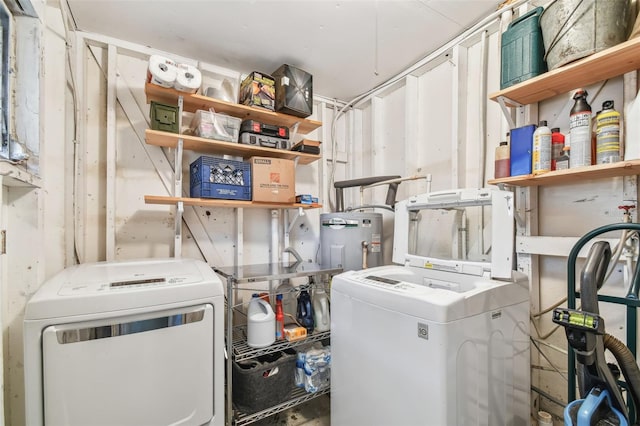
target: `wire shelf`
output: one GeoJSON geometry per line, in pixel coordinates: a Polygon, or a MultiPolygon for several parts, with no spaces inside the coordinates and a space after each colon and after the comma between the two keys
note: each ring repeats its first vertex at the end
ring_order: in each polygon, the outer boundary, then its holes
{"type": "Polygon", "coordinates": [[[248,346],[246,340],[246,325],[234,327],[233,338],[233,356],[235,361],[241,361],[276,352],[295,347],[303,344],[315,342],[330,338],[330,331],[314,332],[303,339],[295,341],[279,341],[265,348],[253,348],[248,346]]]}
{"type": "Polygon", "coordinates": [[[265,410],[250,414],[246,414],[236,409],[235,425],[239,426],[249,424],[268,417],[275,414],[326,394],[330,391],[330,386],[321,389],[314,393],[308,393],[302,388],[297,387],[293,390],[291,398],[287,401],[269,408],[265,410]]]}

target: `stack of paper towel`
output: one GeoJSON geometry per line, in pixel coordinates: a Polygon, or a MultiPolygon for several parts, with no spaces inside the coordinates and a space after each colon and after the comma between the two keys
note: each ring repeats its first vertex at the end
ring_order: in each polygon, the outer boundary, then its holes
{"type": "Polygon", "coordinates": [[[160,86],[169,88],[173,88],[179,91],[194,93],[200,88],[202,81],[202,77],[201,73],[196,67],[186,64],[177,63],[168,58],[158,55],[152,55],[149,59],[149,63],[147,75],[147,81],[160,86]]]}

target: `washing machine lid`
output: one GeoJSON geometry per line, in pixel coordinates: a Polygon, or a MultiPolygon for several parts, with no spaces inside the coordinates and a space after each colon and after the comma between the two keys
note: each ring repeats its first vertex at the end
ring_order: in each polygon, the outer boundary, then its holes
{"type": "Polygon", "coordinates": [[[352,304],[358,301],[378,306],[384,309],[402,313],[436,323],[446,323],[489,312],[501,315],[501,308],[529,301],[528,279],[525,274],[515,271],[511,280],[495,280],[485,276],[477,276],[447,271],[431,270],[417,267],[389,265],[365,270],[346,272],[333,277],[331,291],[348,295],[352,304]]]}
{"type": "Polygon", "coordinates": [[[193,259],[142,259],[134,260],[88,263],[76,265],[65,269],[43,284],[29,301],[25,311],[25,320],[87,314],[138,308],[223,296],[223,287],[219,278],[207,264],[202,261],[193,259]]]}
{"type": "Polygon", "coordinates": [[[394,263],[434,270],[448,271],[479,276],[487,275],[492,278],[511,279],[512,275],[515,224],[514,215],[514,197],[512,192],[491,188],[473,189],[450,190],[421,194],[396,203],[395,212],[393,255],[392,259],[394,263]],[[410,252],[409,231],[419,210],[432,209],[453,210],[477,206],[491,206],[491,261],[487,262],[444,259],[415,255],[410,252]]]}

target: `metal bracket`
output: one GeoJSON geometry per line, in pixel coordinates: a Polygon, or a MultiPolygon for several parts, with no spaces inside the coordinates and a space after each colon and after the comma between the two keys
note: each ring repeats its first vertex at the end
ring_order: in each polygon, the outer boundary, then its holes
{"type": "Polygon", "coordinates": [[[502,110],[503,114],[507,121],[510,129],[512,129],[516,127],[515,123],[511,114],[510,108],[507,104],[507,102],[514,107],[522,107],[523,105],[517,102],[503,96],[498,96],[496,99],[500,106],[502,110]]]}

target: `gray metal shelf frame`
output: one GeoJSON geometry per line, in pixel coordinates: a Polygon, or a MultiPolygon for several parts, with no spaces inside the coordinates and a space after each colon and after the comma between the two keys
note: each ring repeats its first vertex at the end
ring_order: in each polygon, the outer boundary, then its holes
{"type": "Polygon", "coordinates": [[[227,283],[226,353],[226,425],[245,425],[259,420],[312,399],[329,392],[329,388],[323,389],[315,393],[308,393],[298,388],[294,391],[291,400],[254,414],[246,415],[238,411],[238,416],[234,415],[232,396],[232,364],[234,360],[244,360],[304,344],[321,340],[330,337],[330,332],[313,333],[305,339],[293,342],[278,342],[266,348],[256,350],[240,343],[238,335],[234,335],[233,318],[234,311],[233,290],[242,284],[321,275],[327,275],[332,276],[341,272],[343,268],[330,268],[314,263],[302,262],[288,264],[287,263],[247,265],[228,267],[213,267],[214,271],[225,279],[227,283]]]}

